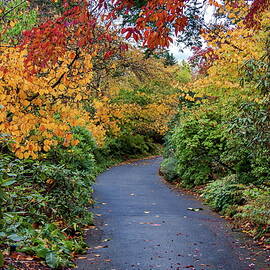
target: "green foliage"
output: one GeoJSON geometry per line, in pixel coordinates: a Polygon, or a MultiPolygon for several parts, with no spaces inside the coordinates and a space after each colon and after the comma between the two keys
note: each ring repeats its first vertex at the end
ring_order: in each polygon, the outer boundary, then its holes
{"type": "Polygon", "coordinates": [[[220,114],[216,111],[210,109],[204,111],[198,116],[190,114],[188,117],[183,116],[183,117],[171,136],[171,143],[174,145],[175,151],[174,155],[177,161],[175,169],[181,180],[183,185],[188,186],[199,185],[207,183],[212,177],[212,175],[215,171],[215,167],[219,166],[220,157],[219,159],[220,152],[224,151],[225,145],[225,136],[220,114]]]}
{"type": "Polygon", "coordinates": [[[172,182],[176,180],[177,180],[178,175],[176,169],[177,161],[174,157],[171,157],[164,159],[161,165],[160,170],[161,172],[165,177],[167,181],[172,182]]]}
{"type": "Polygon", "coordinates": [[[126,90],[124,89],[120,90],[119,94],[111,101],[113,102],[127,104],[137,104],[141,106],[145,106],[149,104],[153,101],[151,98],[149,91],[149,89],[145,88],[138,88],[140,89],[132,90],[126,90]]]}
{"type": "Polygon", "coordinates": [[[244,203],[244,198],[243,194],[245,186],[237,183],[237,179],[235,175],[231,175],[219,180],[217,180],[207,185],[203,192],[203,196],[210,205],[216,210],[221,212],[222,214],[231,216],[235,213],[231,211],[235,207],[244,203]]]}
{"type": "Polygon", "coordinates": [[[94,152],[97,151],[97,146],[90,132],[85,129],[81,127],[76,127],[72,129],[74,139],[78,139],[80,141],[78,145],[74,146],[67,147],[60,146],[51,150],[47,155],[47,159],[54,164],[64,165],[68,169],[72,171],[76,171],[80,173],[82,177],[91,177],[88,179],[93,180],[95,169],[96,164],[94,156],[94,152]]]}
{"type": "MultiPolygon", "coordinates": [[[[243,85],[249,83],[253,83],[260,92],[265,95],[269,95],[270,83],[270,36],[269,33],[265,42],[265,52],[263,56],[258,60],[252,59],[249,60],[244,63],[244,67],[241,71],[243,75],[241,81],[243,85]]],[[[268,29],[266,30],[269,30],[269,26],[268,29]]]]}
{"type": "Polygon", "coordinates": [[[158,150],[156,146],[152,141],[151,139],[144,136],[138,134],[134,135],[130,134],[123,134],[115,138],[110,139],[108,142],[109,152],[111,156],[118,157],[132,158],[137,156],[149,154],[154,153],[158,150]]]}
{"type": "Polygon", "coordinates": [[[2,10],[2,13],[0,13],[0,34],[2,30],[4,30],[3,26],[9,23],[10,27],[5,31],[3,35],[1,35],[1,41],[6,42],[12,42],[17,44],[22,32],[25,30],[30,29],[37,23],[37,17],[38,15],[36,9],[30,9],[28,5],[27,1],[15,0],[10,1],[6,1],[0,0],[0,10],[2,10]]]}
{"type": "Polygon", "coordinates": [[[75,138],[81,139],[78,145],[66,148],[57,147],[49,152],[46,159],[40,160],[19,160],[10,155],[5,154],[1,154],[0,161],[0,172],[1,186],[3,190],[3,206],[2,210],[3,214],[3,224],[0,233],[4,247],[15,245],[19,251],[26,252],[44,259],[49,266],[54,268],[71,265],[71,254],[74,252],[82,252],[84,245],[80,228],[84,226],[92,223],[92,215],[87,208],[91,202],[92,184],[97,171],[93,153],[97,149],[90,133],[81,127],[78,127],[73,130],[75,138]]]}
{"type": "Polygon", "coordinates": [[[162,54],[162,58],[165,60],[163,60],[164,62],[164,66],[172,66],[177,64],[177,61],[173,54],[168,51],[166,51],[166,52],[162,54]]]}
{"type": "Polygon", "coordinates": [[[258,184],[269,183],[270,175],[269,169],[270,159],[270,150],[269,146],[270,130],[270,117],[267,102],[260,104],[253,102],[248,102],[241,104],[239,115],[230,122],[229,128],[230,134],[227,141],[227,151],[222,154],[222,159],[224,163],[228,164],[228,166],[233,167],[237,175],[239,182],[249,184],[249,183],[258,184]]]}
{"type": "Polygon", "coordinates": [[[244,197],[247,202],[246,204],[241,207],[239,212],[235,217],[245,222],[247,221],[257,225],[258,227],[257,233],[261,233],[262,231],[260,230],[269,228],[270,224],[270,189],[266,187],[261,186],[260,188],[254,187],[249,188],[244,191],[243,193],[244,197]]]}
{"type": "Polygon", "coordinates": [[[179,71],[176,74],[176,78],[178,82],[185,84],[191,81],[192,78],[191,73],[191,69],[189,64],[183,61],[182,62],[180,65],[179,71]]]}
{"type": "Polygon", "coordinates": [[[270,189],[261,185],[260,188],[253,186],[247,186],[243,184],[239,184],[239,180],[236,175],[231,175],[219,180],[215,181],[207,185],[203,192],[203,196],[206,200],[215,210],[220,211],[224,215],[232,217],[243,224],[248,223],[254,230],[250,231],[254,236],[259,237],[261,236],[269,230],[270,222],[270,189]]]}
{"type": "Polygon", "coordinates": [[[235,173],[239,183],[248,184],[252,183],[257,185],[269,183],[270,176],[269,172],[270,156],[269,142],[270,134],[270,121],[267,101],[259,103],[254,102],[236,103],[228,105],[221,108],[219,104],[202,104],[196,107],[194,101],[187,101],[188,103],[181,103],[180,109],[184,111],[178,113],[172,124],[176,127],[166,136],[165,157],[174,156],[177,160],[175,169],[178,174],[178,178],[182,180],[183,184],[194,185],[203,184],[210,180],[233,173],[235,173]]]}

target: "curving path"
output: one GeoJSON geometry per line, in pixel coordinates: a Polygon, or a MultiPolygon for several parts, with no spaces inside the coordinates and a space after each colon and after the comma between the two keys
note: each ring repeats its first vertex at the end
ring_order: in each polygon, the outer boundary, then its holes
{"type": "Polygon", "coordinates": [[[186,269],[207,270],[235,270],[256,269],[265,270],[270,268],[262,258],[255,257],[256,250],[243,246],[243,236],[238,233],[233,233],[226,222],[193,197],[173,190],[163,183],[158,175],[158,169],[162,158],[149,159],[111,168],[97,178],[97,182],[95,186],[95,198],[97,202],[94,211],[96,215],[96,227],[91,228],[87,233],[87,237],[90,248],[86,255],[77,260],[79,270],[154,270],[158,269],[163,270],[171,269],[178,270],[186,269]],[[197,212],[188,210],[188,208],[204,208],[197,212]]]}

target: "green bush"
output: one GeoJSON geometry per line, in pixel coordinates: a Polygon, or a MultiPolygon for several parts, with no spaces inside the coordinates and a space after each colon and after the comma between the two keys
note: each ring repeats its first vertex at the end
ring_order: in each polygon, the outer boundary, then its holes
{"type": "Polygon", "coordinates": [[[151,139],[145,136],[137,134],[133,135],[134,134],[123,134],[119,136],[118,137],[109,139],[107,146],[109,148],[109,152],[111,156],[124,158],[135,157],[152,153],[156,153],[157,149],[156,145],[153,143],[151,139]]]}
{"type": "Polygon", "coordinates": [[[248,102],[241,104],[239,115],[231,121],[228,127],[229,130],[227,142],[227,151],[223,152],[221,158],[223,162],[234,169],[240,183],[249,184],[254,184],[258,185],[266,183],[270,183],[270,173],[269,169],[270,159],[270,149],[269,145],[270,131],[270,116],[267,102],[260,104],[252,102],[248,102]]]}
{"type": "Polygon", "coordinates": [[[167,158],[165,158],[162,162],[160,168],[160,172],[163,174],[167,181],[172,182],[176,180],[178,176],[177,171],[176,173],[176,168],[177,160],[175,158],[171,157],[167,158]]]}
{"type": "Polygon", "coordinates": [[[170,138],[170,142],[175,150],[174,155],[176,160],[177,160],[175,169],[181,180],[183,185],[188,186],[200,185],[206,183],[212,179],[214,173],[218,173],[223,174],[222,170],[217,169],[221,167],[220,160],[220,154],[225,150],[225,135],[224,124],[222,123],[220,114],[216,111],[210,109],[202,112],[199,116],[190,114],[188,117],[185,116],[180,119],[180,123],[176,126],[170,138]]]}
{"type": "Polygon", "coordinates": [[[220,212],[225,215],[230,216],[235,215],[237,206],[244,204],[245,201],[243,193],[246,186],[237,183],[237,179],[235,175],[231,175],[222,179],[209,183],[205,188],[203,192],[203,196],[209,204],[214,209],[220,212]]]}
{"type": "Polygon", "coordinates": [[[0,177],[3,194],[2,203],[2,229],[0,233],[2,240],[1,247],[6,248],[10,246],[16,246],[17,250],[29,253],[37,256],[45,260],[50,267],[71,266],[72,252],[82,252],[84,245],[81,228],[92,223],[92,215],[87,209],[91,201],[92,185],[97,171],[93,153],[97,149],[90,133],[82,128],[78,127],[73,130],[74,136],[81,141],[78,145],[65,148],[63,147],[57,147],[49,152],[46,159],[40,160],[20,160],[11,155],[7,155],[1,154],[0,161],[0,177]]]}
{"type": "Polygon", "coordinates": [[[78,145],[74,146],[66,147],[61,146],[54,148],[48,153],[47,157],[47,161],[53,164],[64,165],[66,169],[80,173],[82,177],[86,177],[90,180],[94,179],[96,167],[95,154],[98,150],[98,148],[90,132],[82,127],[76,127],[72,129],[74,139],[78,139],[80,141],[78,145]]]}
{"type": "Polygon", "coordinates": [[[270,189],[266,187],[257,188],[256,186],[251,188],[247,188],[243,193],[245,200],[248,202],[240,208],[238,213],[235,217],[240,220],[244,222],[250,222],[255,225],[256,225],[257,229],[257,233],[260,233],[262,229],[269,230],[270,228],[270,189]]]}

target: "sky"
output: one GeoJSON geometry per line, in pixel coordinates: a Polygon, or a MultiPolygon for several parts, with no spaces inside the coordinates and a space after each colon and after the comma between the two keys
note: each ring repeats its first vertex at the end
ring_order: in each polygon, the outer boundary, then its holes
{"type": "Polygon", "coordinates": [[[181,50],[180,47],[176,46],[175,44],[171,44],[169,48],[170,53],[172,53],[178,62],[181,62],[183,60],[187,60],[192,54],[191,50],[187,48],[188,49],[181,50]]]}
{"type": "MultiPolygon", "coordinates": [[[[192,57],[192,51],[188,48],[181,50],[181,47],[176,46],[176,44],[171,44],[169,48],[170,53],[172,53],[177,60],[178,61],[187,60],[191,55],[192,57]]],[[[210,22],[212,18],[214,11],[215,8],[212,6],[206,6],[204,12],[204,18],[205,22],[210,22]]],[[[174,43],[176,43],[176,37],[174,37],[174,43]]]]}

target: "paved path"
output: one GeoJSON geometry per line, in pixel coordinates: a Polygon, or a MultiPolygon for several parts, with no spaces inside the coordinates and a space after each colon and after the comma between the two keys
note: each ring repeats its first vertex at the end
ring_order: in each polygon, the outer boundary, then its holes
{"type": "Polygon", "coordinates": [[[209,270],[220,270],[270,269],[269,265],[258,263],[251,251],[240,244],[244,241],[239,238],[239,234],[232,233],[225,221],[211,211],[192,196],[176,192],[163,183],[158,175],[158,170],[161,159],[157,158],[119,166],[111,168],[98,177],[95,187],[95,198],[97,202],[95,209],[97,227],[87,232],[88,244],[92,247],[88,252],[85,259],[78,259],[78,270],[85,270],[157,270],[165,270],[169,269],[180,270],[184,269],[209,270]],[[203,208],[203,210],[196,212],[188,210],[188,208],[203,208]]]}

